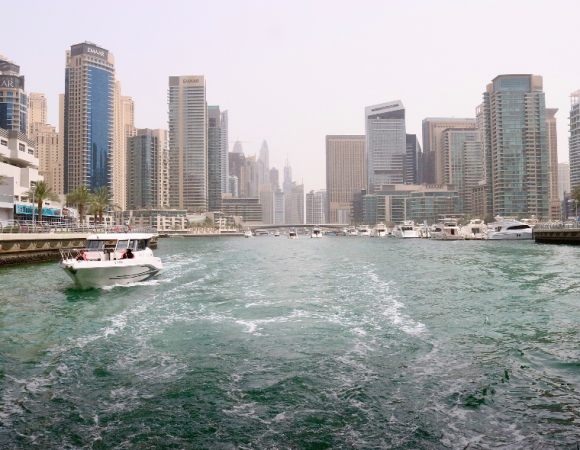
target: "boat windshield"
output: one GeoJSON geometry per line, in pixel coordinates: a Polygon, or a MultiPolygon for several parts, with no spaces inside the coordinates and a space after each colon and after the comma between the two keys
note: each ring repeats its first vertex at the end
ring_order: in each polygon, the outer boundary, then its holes
{"type": "Polygon", "coordinates": [[[122,240],[118,241],[116,248],[117,251],[125,250],[128,248],[129,240],[122,240]]]}
{"type": "Polygon", "coordinates": [[[105,241],[97,240],[89,240],[88,242],[87,240],[87,245],[86,250],[91,251],[99,251],[105,248],[105,241]]]}
{"type": "Polygon", "coordinates": [[[528,225],[526,224],[522,224],[524,225],[520,225],[510,226],[506,229],[511,230],[515,230],[528,229],[532,228],[528,225]]]}

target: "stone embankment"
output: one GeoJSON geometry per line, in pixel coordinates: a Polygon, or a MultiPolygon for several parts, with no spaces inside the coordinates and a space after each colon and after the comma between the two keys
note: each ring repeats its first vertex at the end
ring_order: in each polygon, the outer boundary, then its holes
{"type": "Polygon", "coordinates": [[[534,230],[534,236],[536,243],[561,244],[565,244],[580,245],[580,228],[542,228],[536,227],[534,230]]]}

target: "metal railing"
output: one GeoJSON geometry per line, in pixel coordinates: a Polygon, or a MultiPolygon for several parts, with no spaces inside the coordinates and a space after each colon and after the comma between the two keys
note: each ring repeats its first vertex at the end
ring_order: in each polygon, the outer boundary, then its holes
{"type": "Polygon", "coordinates": [[[146,233],[157,234],[157,229],[152,227],[134,228],[126,226],[102,225],[85,224],[66,222],[38,222],[26,221],[11,220],[7,221],[0,221],[0,234],[10,233],[13,234],[70,234],[74,233],[85,234],[108,233],[146,233]]]}
{"type": "Polygon", "coordinates": [[[580,228],[580,223],[575,221],[569,221],[565,222],[557,222],[539,223],[533,228],[537,230],[540,229],[546,230],[551,229],[576,229],[580,228]]]}
{"type": "Polygon", "coordinates": [[[60,249],[60,252],[62,261],[72,260],[77,258],[81,251],[81,249],[60,249]]]}

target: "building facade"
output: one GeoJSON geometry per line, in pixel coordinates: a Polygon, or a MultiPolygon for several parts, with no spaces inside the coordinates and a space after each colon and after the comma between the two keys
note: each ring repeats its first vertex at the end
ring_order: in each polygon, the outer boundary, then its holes
{"type": "Polygon", "coordinates": [[[406,135],[405,110],[401,100],[389,102],[365,107],[366,152],[367,164],[367,187],[371,194],[375,186],[383,184],[404,184],[405,180],[404,162],[406,151],[406,135]]]}
{"type": "Polygon", "coordinates": [[[73,191],[80,186],[84,186],[91,190],[102,187],[112,188],[111,168],[112,164],[111,156],[114,136],[114,116],[115,72],[113,55],[107,50],[91,43],[86,42],[74,45],[66,53],[65,89],[64,108],[64,193],[73,191]]]}
{"type": "Polygon", "coordinates": [[[27,95],[25,91],[25,77],[20,74],[20,67],[4,57],[0,55],[0,128],[7,130],[13,130],[18,131],[24,134],[28,134],[28,104],[27,95]]]}
{"type": "Polygon", "coordinates": [[[228,161],[229,141],[228,142],[229,135],[229,118],[228,111],[221,111],[220,123],[221,155],[221,170],[222,182],[221,189],[222,193],[228,192],[229,178],[229,171],[228,161]]]}
{"type": "Polygon", "coordinates": [[[208,162],[208,211],[221,211],[222,191],[222,185],[223,181],[222,172],[223,165],[221,160],[222,156],[221,119],[221,114],[219,106],[208,106],[207,110],[208,118],[208,154],[207,158],[208,162]]]}
{"type": "Polygon", "coordinates": [[[168,105],[169,129],[170,205],[176,208],[190,210],[207,210],[208,204],[208,177],[206,83],[203,75],[190,75],[186,76],[169,76],[168,105]]]}
{"type": "Polygon", "coordinates": [[[366,137],[362,135],[327,135],[326,140],[326,173],[327,211],[326,218],[328,223],[350,223],[352,197],[354,189],[366,189],[367,175],[366,170],[367,166],[366,161],[365,143],[366,137]]]}
{"type": "Polygon", "coordinates": [[[270,179],[269,168],[269,149],[266,140],[264,140],[260,149],[258,162],[259,164],[259,181],[260,185],[265,184],[269,184],[270,182],[269,177],[270,179]]]}
{"type": "Polygon", "coordinates": [[[422,184],[422,153],[420,144],[415,134],[406,134],[406,150],[404,164],[404,184],[422,184]]]}
{"type": "Polygon", "coordinates": [[[279,188],[274,191],[274,224],[286,224],[285,215],[285,195],[279,188]]]}
{"type": "Polygon", "coordinates": [[[580,90],[574,92],[570,95],[571,103],[571,107],[569,117],[569,155],[570,177],[570,189],[573,190],[576,186],[580,185],[580,90]]]}
{"type": "Polygon", "coordinates": [[[112,212],[115,225],[128,225],[133,228],[156,228],[158,232],[171,231],[187,231],[187,224],[186,210],[173,210],[163,209],[161,210],[148,209],[144,210],[136,210],[116,211],[112,212]]]}
{"type": "Polygon", "coordinates": [[[570,193],[570,165],[567,163],[558,163],[558,199],[563,201],[565,193],[570,193]]]}
{"type": "Polygon", "coordinates": [[[259,189],[259,195],[260,203],[262,206],[262,219],[261,219],[264,224],[274,224],[274,192],[273,188],[271,184],[262,184],[259,189]]]}
{"type": "Polygon", "coordinates": [[[327,199],[326,190],[322,190],[316,191],[311,190],[308,194],[307,192],[305,197],[306,205],[306,224],[326,224],[326,201],[327,199]]]}
{"type": "Polygon", "coordinates": [[[127,167],[127,143],[129,138],[136,135],[135,121],[134,102],[131,97],[121,95],[121,84],[118,80],[115,82],[114,113],[114,137],[112,151],[112,198],[122,211],[127,209],[127,201],[126,197],[127,189],[126,179],[127,167]]]}
{"type": "Polygon", "coordinates": [[[147,208],[159,208],[168,207],[169,203],[169,153],[167,131],[160,129],[137,129],[136,135],[127,139],[126,190],[126,201],[128,210],[137,210],[147,208]]]}
{"type": "Polygon", "coordinates": [[[262,206],[259,198],[234,198],[229,195],[231,194],[224,194],[222,201],[222,208],[224,214],[232,216],[241,216],[244,223],[262,223],[262,206]]]}
{"type": "Polygon", "coordinates": [[[55,127],[37,122],[35,122],[28,137],[35,142],[36,154],[39,160],[39,173],[50,188],[57,194],[64,194],[64,169],[63,165],[60,141],[60,134],[56,132],[55,127]]]}
{"type": "Polygon", "coordinates": [[[31,92],[28,96],[28,129],[27,134],[31,135],[33,132],[34,124],[39,123],[45,125],[47,124],[48,116],[48,105],[46,97],[43,93],[37,93],[31,92]]]}
{"type": "Polygon", "coordinates": [[[285,195],[286,204],[285,211],[285,216],[287,223],[292,224],[304,224],[305,215],[304,214],[304,185],[297,185],[292,187],[290,194],[285,195]]]}

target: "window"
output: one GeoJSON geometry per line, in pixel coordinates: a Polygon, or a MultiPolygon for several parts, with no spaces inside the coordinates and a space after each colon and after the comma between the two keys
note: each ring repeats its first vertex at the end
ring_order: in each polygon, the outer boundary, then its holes
{"type": "Polygon", "coordinates": [[[6,140],[0,140],[0,144],[4,146],[8,146],[6,145],[8,144],[6,140]]]}
{"type": "Polygon", "coordinates": [[[19,143],[19,149],[20,151],[25,152],[25,145],[21,143],[19,143]]]}

